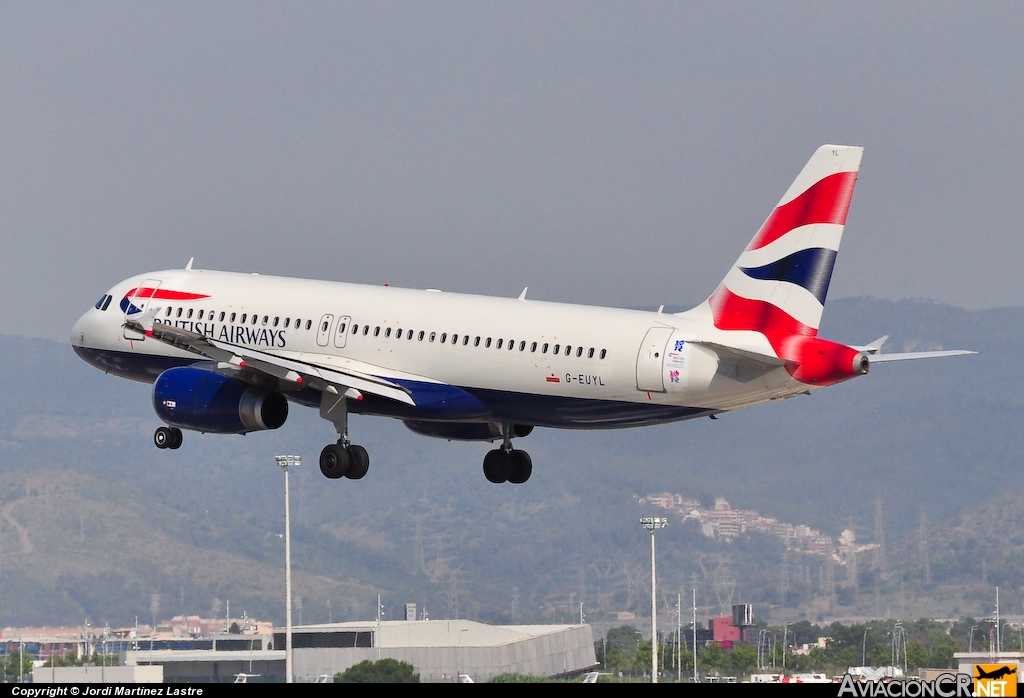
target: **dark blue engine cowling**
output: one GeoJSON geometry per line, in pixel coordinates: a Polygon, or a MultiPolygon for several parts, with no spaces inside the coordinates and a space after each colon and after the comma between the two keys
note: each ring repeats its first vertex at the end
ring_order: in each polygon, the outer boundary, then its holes
{"type": "Polygon", "coordinates": [[[278,428],[284,424],[288,415],[288,403],[283,395],[252,386],[241,380],[200,368],[189,366],[168,369],[159,375],[152,390],[155,413],[169,425],[209,433],[241,433],[278,428]]]}
{"type": "MultiPolygon", "coordinates": [[[[490,423],[469,423],[416,421],[410,420],[404,422],[405,426],[415,433],[449,440],[468,441],[493,441],[502,439],[502,430],[500,424],[490,423]]],[[[512,430],[512,436],[521,437],[526,436],[532,432],[533,426],[515,424],[512,430]]]]}

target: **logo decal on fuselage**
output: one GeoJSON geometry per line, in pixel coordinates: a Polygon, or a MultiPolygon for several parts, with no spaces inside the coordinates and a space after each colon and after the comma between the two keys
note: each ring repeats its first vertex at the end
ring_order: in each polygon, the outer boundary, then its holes
{"type": "Polygon", "coordinates": [[[233,344],[277,348],[286,348],[286,330],[281,330],[248,326],[199,321],[183,320],[168,321],[155,318],[154,323],[164,324],[183,329],[215,339],[233,344]]]}

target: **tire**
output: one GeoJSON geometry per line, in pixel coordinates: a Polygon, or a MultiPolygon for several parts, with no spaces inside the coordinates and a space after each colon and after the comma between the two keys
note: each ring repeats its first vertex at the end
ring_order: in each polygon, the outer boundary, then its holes
{"type": "Polygon", "coordinates": [[[483,469],[485,477],[488,481],[497,484],[507,482],[511,468],[511,460],[508,455],[500,449],[496,449],[488,452],[484,459],[483,465],[483,469]]]}
{"type": "Polygon", "coordinates": [[[183,442],[183,435],[180,429],[173,427],[169,429],[171,438],[167,448],[174,450],[180,448],[183,442]]]}
{"type": "Polygon", "coordinates": [[[153,438],[155,446],[159,449],[167,449],[173,441],[172,433],[169,428],[162,426],[155,430],[153,438]]]}
{"type": "Polygon", "coordinates": [[[510,452],[511,466],[508,478],[508,482],[515,484],[522,484],[529,480],[532,473],[532,460],[527,452],[520,450],[510,452]]]}
{"type": "Polygon", "coordinates": [[[349,468],[349,453],[338,444],[330,444],[322,450],[320,457],[320,468],[322,473],[329,479],[340,479],[345,475],[349,468]]]}
{"type": "Polygon", "coordinates": [[[364,447],[357,445],[351,445],[347,448],[349,460],[349,467],[345,475],[346,479],[357,480],[365,476],[368,470],[369,464],[369,458],[368,453],[364,447]]]}

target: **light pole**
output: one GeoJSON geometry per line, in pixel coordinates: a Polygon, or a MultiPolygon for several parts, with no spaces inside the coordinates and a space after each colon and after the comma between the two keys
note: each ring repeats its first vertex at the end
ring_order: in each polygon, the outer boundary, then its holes
{"type": "Polygon", "coordinates": [[[641,525],[650,532],[651,540],[652,589],[652,683],[658,683],[658,658],[657,635],[657,616],[656,611],[657,603],[656,580],[655,530],[666,527],[668,518],[657,517],[645,517],[640,519],[641,525]]]}
{"type": "Polygon", "coordinates": [[[866,666],[866,639],[868,631],[872,629],[871,627],[866,627],[864,633],[862,644],[862,666],[866,666]]]}
{"type": "Polygon", "coordinates": [[[275,457],[276,464],[284,471],[285,516],[285,545],[286,569],[286,683],[293,683],[292,627],[291,567],[290,562],[290,515],[289,492],[289,467],[301,465],[301,457],[297,455],[279,455],[275,457]]]}

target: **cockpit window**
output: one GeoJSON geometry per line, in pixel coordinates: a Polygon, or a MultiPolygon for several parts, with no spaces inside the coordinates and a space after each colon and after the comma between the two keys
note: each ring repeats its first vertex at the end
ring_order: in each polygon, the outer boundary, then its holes
{"type": "Polygon", "coordinates": [[[95,309],[101,310],[104,303],[107,299],[109,295],[105,294],[96,302],[95,306],[95,309]]]}

